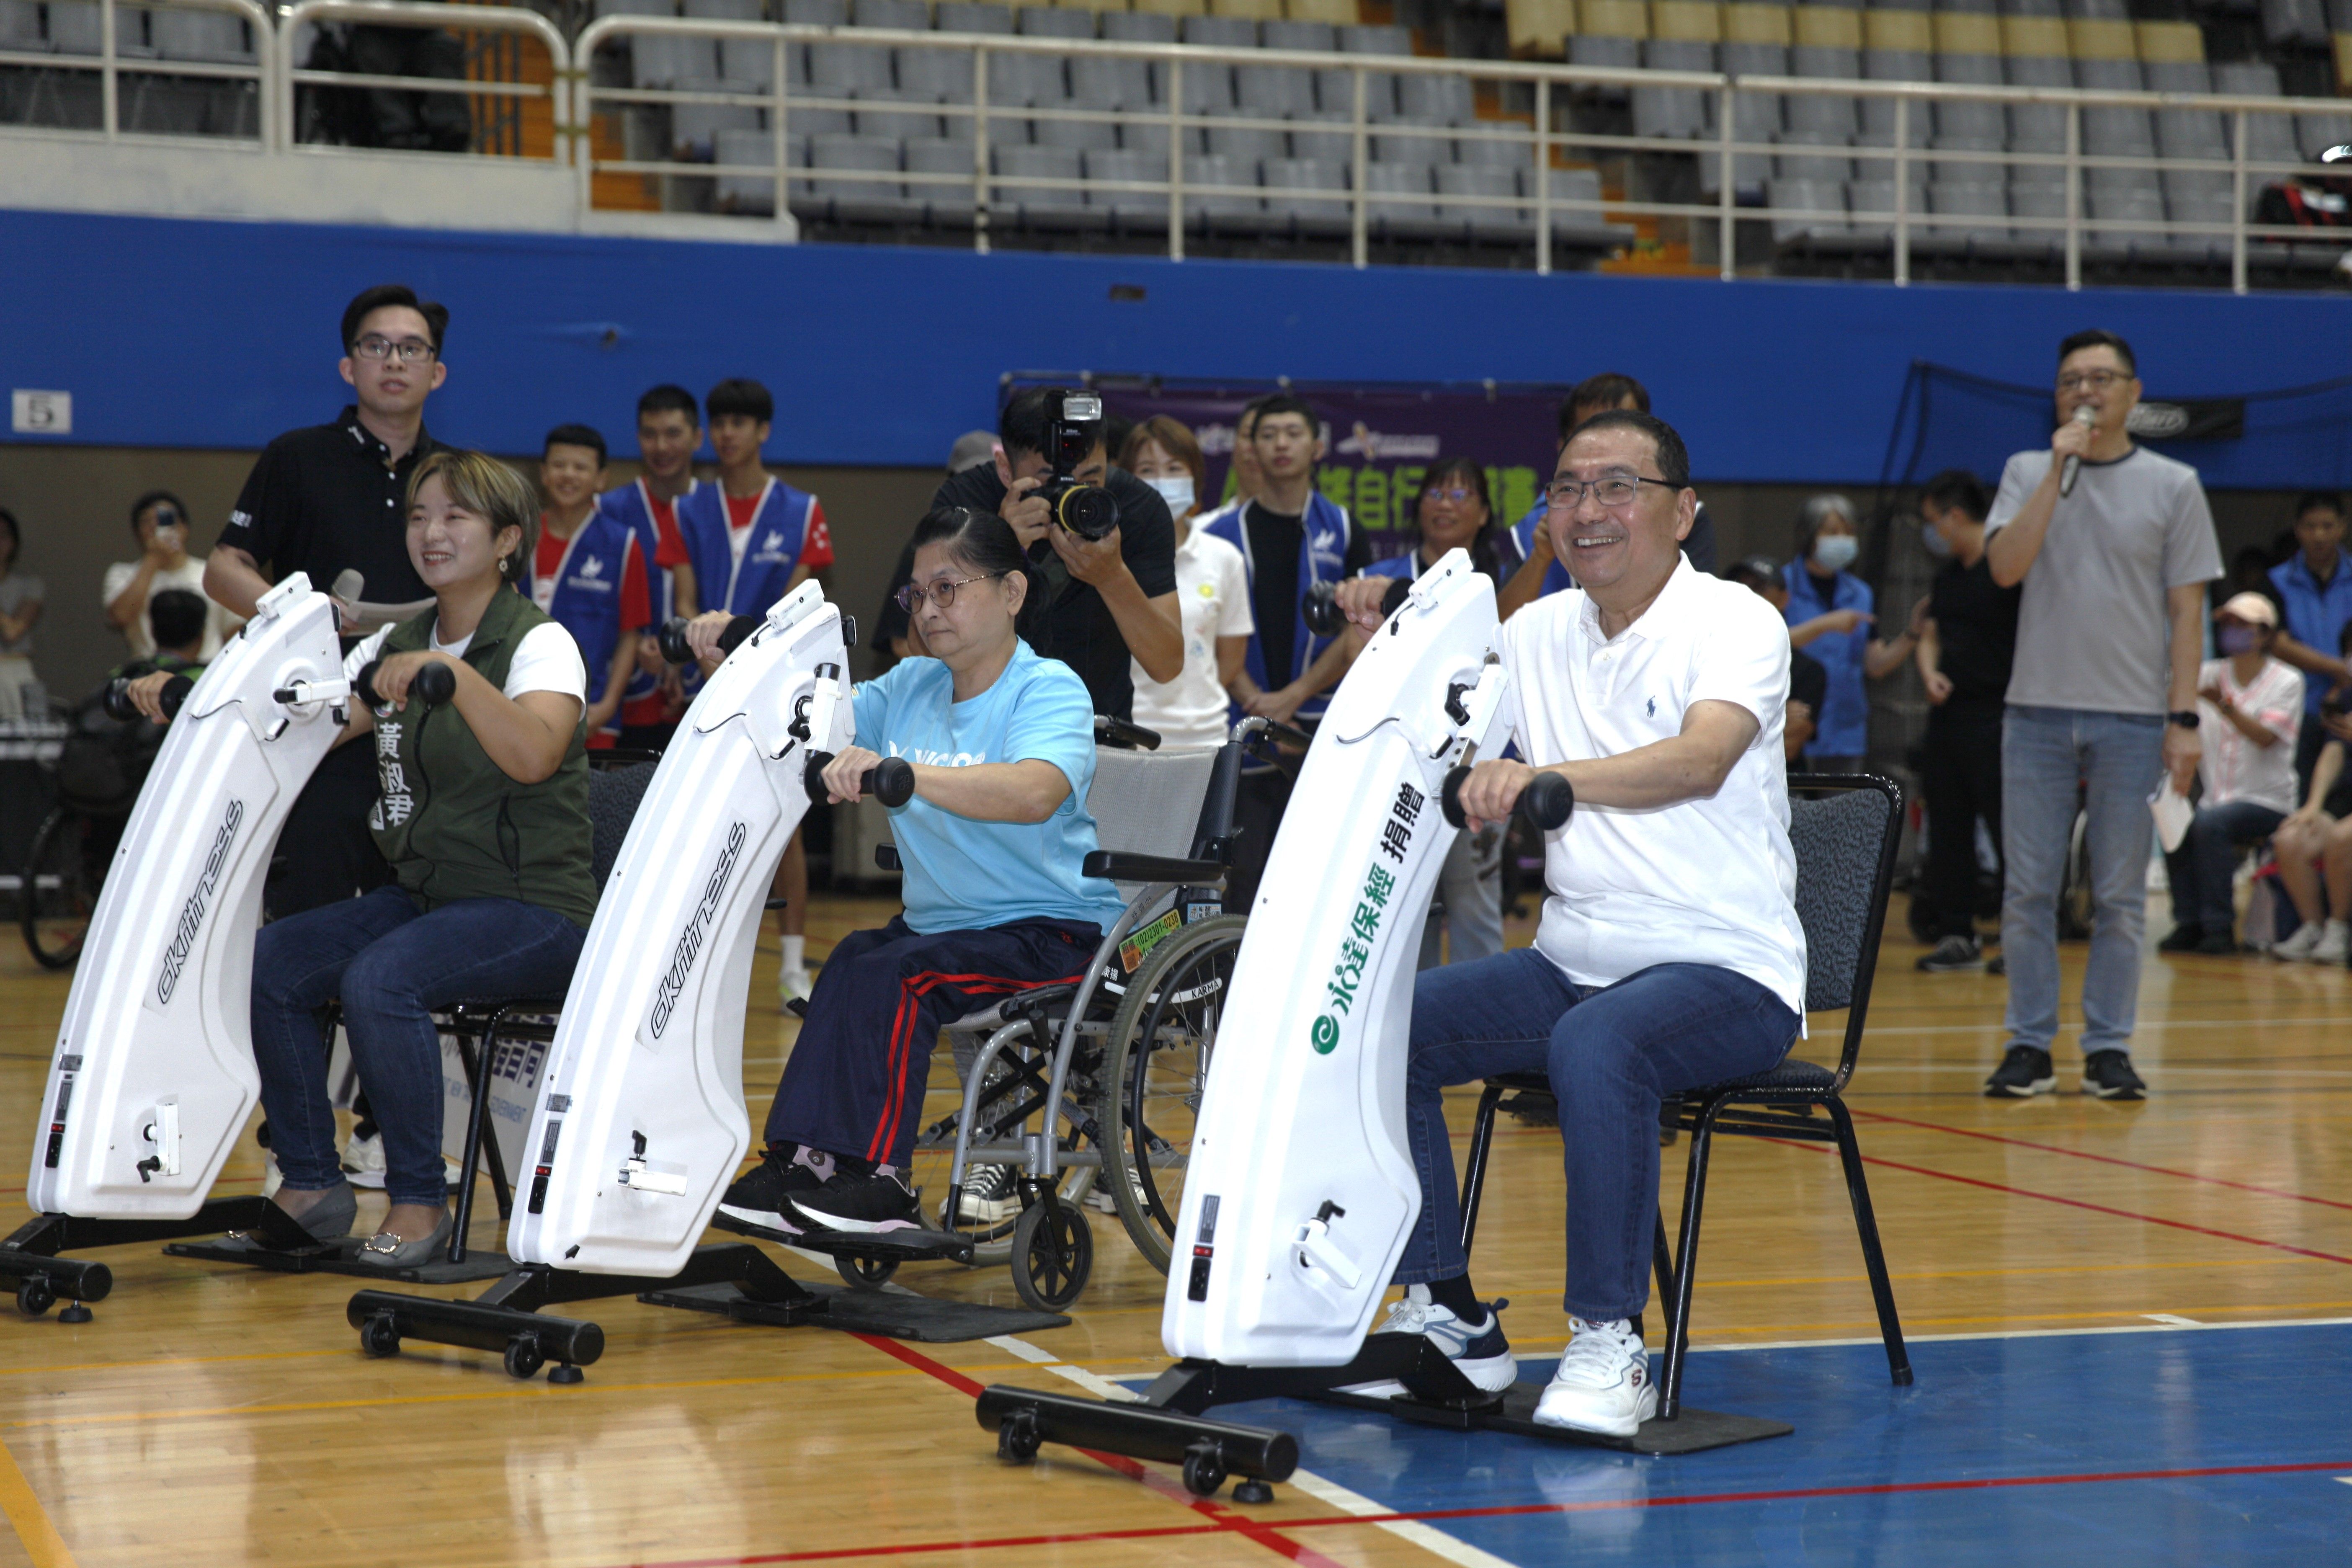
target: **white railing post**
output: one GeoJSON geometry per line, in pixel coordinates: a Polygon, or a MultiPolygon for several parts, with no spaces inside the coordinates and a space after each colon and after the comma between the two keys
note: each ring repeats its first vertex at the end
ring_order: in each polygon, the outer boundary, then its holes
{"type": "Polygon", "coordinates": [[[1908,244],[1909,237],[1907,134],[1909,101],[1908,96],[1897,96],[1895,105],[1894,135],[1894,281],[1897,287],[1906,287],[1910,280],[1908,244]]]}
{"type": "Polygon", "coordinates": [[[2065,205],[2064,251],[2065,286],[2069,290],[2079,290],[2082,286],[2082,228],[2081,107],[2079,103],[2067,104],[2064,193],[2065,205]]]}
{"type": "Polygon", "coordinates": [[[1536,84],[1537,131],[1534,144],[1537,236],[1537,268],[1538,275],[1549,275],[1551,269],[1551,242],[1549,193],[1551,132],[1551,80],[1548,78],[1536,84]]]}
{"type": "Polygon", "coordinates": [[[110,142],[120,135],[120,91],[117,61],[117,38],[118,13],[114,0],[102,0],[100,10],[101,28],[101,90],[104,134],[110,142]]]}
{"type": "Polygon", "coordinates": [[[772,63],[773,89],[771,113],[772,151],[776,170],[773,196],[773,217],[778,224],[789,226],[792,222],[789,212],[790,171],[789,158],[787,41],[780,32],[772,38],[772,63]]]}
{"type": "Polygon", "coordinates": [[[1719,90],[1718,174],[1719,278],[1727,282],[1736,278],[1736,195],[1732,163],[1733,127],[1736,89],[1727,79],[1719,90]]]}
{"type": "Polygon", "coordinates": [[[990,253],[990,230],[991,163],[987,121],[987,74],[988,54],[985,44],[974,46],[973,139],[975,165],[974,253],[984,255],[990,253]]]}
{"type": "Polygon", "coordinates": [[[1168,62],[1167,92],[1170,161],[1168,223],[1170,259],[1184,259],[1183,213],[1184,176],[1184,122],[1181,106],[1182,60],[1179,58],[1168,62]]]}
{"type": "Polygon", "coordinates": [[[2231,271],[2233,293],[2242,295],[2248,292],[2247,208],[2248,195],[2247,146],[2248,113],[2242,106],[2233,113],[2232,163],[2231,271]]]}
{"type": "Polygon", "coordinates": [[[1352,190],[1351,251],[1352,264],[1360,269],[1368,266],[1368,210],[1366,187],[1368,181],[1367,79],[1366,68],[1360,65],[1353,71],[1353,98],[1351,114],[1352,160],[1352,190]]]}

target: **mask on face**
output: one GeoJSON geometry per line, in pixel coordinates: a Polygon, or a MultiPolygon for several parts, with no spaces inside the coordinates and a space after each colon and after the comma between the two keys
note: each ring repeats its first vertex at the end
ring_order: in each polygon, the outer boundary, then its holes
{"type": "Polygon", "coordinates": [[[1833,573],[1843,570],[1853,563],[1858,554],[1860,542],[1851,535],[1825,535],[1817,540],[1812,552],[1813,562],[1825,571],[1833,573]]]}
{"type": "Polygon", "coordinates": [[[2241,625],[2230,625],[2218,627],[2216,640],[2218,648],[2225,655],[2232,657],[2253,651],[2259,646],[2259,633],[2252,627],[2241,625]]]}
{"type": "Polygon", "coordinates": [[[1924,548],[1930,556],[1939,560],[1950,558],[1952,552],[1951,548],[1933,524],[1922,524],[1922,540],[1924,548]]]}
{"type": "Polygon", "coordinates": [[[1193,479],[1189,475],[1154,479],[1145,481],[1160,493],[1166,502],[1172,516],[1181,517],[1192,510],[1195,501],[1193,479]]]}

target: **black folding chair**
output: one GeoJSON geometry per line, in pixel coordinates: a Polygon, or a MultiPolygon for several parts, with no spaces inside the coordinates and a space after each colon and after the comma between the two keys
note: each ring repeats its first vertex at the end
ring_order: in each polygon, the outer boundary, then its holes
{"type": "MultiPolygon", "coordinates": [[[[1842,1053],[1835,1070],[1791,1057],[1771,1071],[1684,1091],[1665,1102],[1672,1125],[1691,1133],[1678,1247],[1670,1248],[1661,1211],[1654,1234],[1654,1260],[1666,1319],[1664,1363],[1659,1378],[1660,1418],[1672,1419],[1679,1407],[1700,1222],[1714,1133],[1836,1143],[1840,1154],[1894,1383],[1907,1386],[1913,1380],[1853,1122],[1841,1097],[1856,1067],[1900,837],[1903,796],[1895,784],[1869,775],[1799,776],[1790,778],[1791,791],[1827,797],[1792,799],[1790,834],[1797,865],[1796,909],[1807,942],[1807,1011],[1848,1010],[1842,1053]]],[[[1464,1252],[1472,1247],[1497,1109],[1553,1104],[1548,1076],[1532,1072],[1499,1075],[1487,1080],[1479,1105],[1462,1200],[1464,1252]]]]}

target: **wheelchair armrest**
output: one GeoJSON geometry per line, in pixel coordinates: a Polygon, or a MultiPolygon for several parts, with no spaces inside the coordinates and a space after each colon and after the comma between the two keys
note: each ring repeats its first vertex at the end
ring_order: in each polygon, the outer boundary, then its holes
{"type": "Polygon", "coordinates": [[[1223,879],[1228,868],[1216,861],[1137,855],[1098,849],[1086,855],[1081,867],[1086,877],[1129,882],[1191,885],[1213,883],[1223,879]]]}
{"type": "Polygon", "coordinates": [[[876,846],[874,852],[875,864],[878,869],[885,871],[903,871],[903,865],[894,845],[885,844],[876,846]]]}

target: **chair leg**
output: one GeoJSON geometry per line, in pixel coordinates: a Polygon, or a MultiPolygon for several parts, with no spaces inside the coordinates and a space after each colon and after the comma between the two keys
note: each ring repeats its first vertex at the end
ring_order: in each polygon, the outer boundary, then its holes
{"type": "Polygon", "coordinates": [[[1865,1176],[1849,1110],[1839,1099],[1832,1098],[1826,1103],[1835,1127],[1841,1157],[1892,1376],[1895,1385],[1908,1386],[1914,1382],[1865,1176]]]}
{"type": "Polygon", "coordinates": [[[1674,1308],[1676,1278],[1672,1248],[1665,1228],[1661,1206],[1657,1214],[1654,1234],[1654,1268],[1657,1284],[1657,1299],[1660,1302],[1664,1331],[1670,1340],[1675,1329],[1674,1308]]]}
{"type": "Polygon", "coordinates": [[[1687,1330],[1695,1278],[1696,1251],[1714,1121],[1723,1102],[1713,1100],[1702,1107],[1693,1125],[1679,1236],[1664,1362],[1659,1380],[1660,1394],[1659,1417],[1671,1420],[1678,1413],[1683,1370],[1687,1348],[1687,1330]]]}
{"type": "MultiPolygon", "coordinates": [[[[453,1265],[465,1262],[467,1236],[472,1215],[476,1173],[478,1169],[491,1079],[487,1049],[478,1050],[462,1028],[457,1035],[460,1061],[471,1092],[467,1132],[459,1172],[460,1185],[454,1227],[446,1251],[447,1261],[453,1265]]],[[[478,1037],[486,1047],[503,1015],[502,1009],[478,1037]]]]}
{"type": "MultiPolygon", "coordinates": [[[[481,1163],[491,1180],[494,1200],[501,1225],[511,1219],[513,1205],[512,1184],[495,1128],[490,1126],[486,1114],[480,1157],[481,1163]]],[[[499,1032],[510,1013],[503,1009],[492,1021],[483,1038],[479,1060],[486,1085],[480,1098],[487,1112],[488,1095],[496,1081],[499,1032]]]]}
{"type": "Polygon", "coordinates": [[[1460,1205],[1462,1215],[1462,1250],[1466,1258],[1471,1252],[1490,1152],[1491,1141],[1498,1103],[1506,1089],[1490,1082],[1484,1089],[1478,1107],[1467,1166],[1464,1176],[1460,1205]]]}

